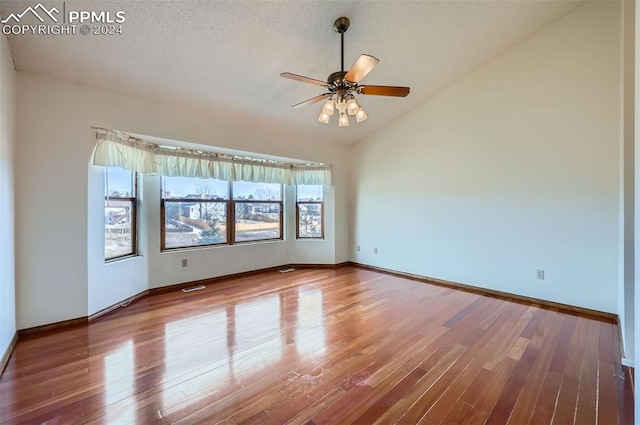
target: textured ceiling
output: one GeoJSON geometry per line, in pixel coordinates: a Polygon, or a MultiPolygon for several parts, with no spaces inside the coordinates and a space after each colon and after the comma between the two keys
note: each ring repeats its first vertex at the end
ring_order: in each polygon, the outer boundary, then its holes
{"type": "MultiPolygon", "coordinates": [[[[158,101],[185,100],[214,106],[227,105],[247,115],[265,115],[288,126],[295,126],[333,141],[352,144],[414,108],[438,92],[579,6],[581,1],[321,1],[72,1],[43,1],[43,5],[67,10],[124,11],[126,15],[122,35],[101,36],[95,35],[49,36],[9,35],[8,39],[17,69],[58,79],[158,101]],[[280,78],[279,73],[287,71],[323,80],[340,67],[340,37],[332,28],[333,21],[340,16],[348,16],[352,24],[345,37],[345,65],[347,69],[363,52],[380,58],[378,66],[362,80],[362,84],[411,86],[411,93],[406,99],[362,95],[359,99],[370,119],[346,128],[338,128],[336,116],[327,126],[316,121],[321,103],[294,110],[291,106],[323,92],[323,88],[280,78]]],[[[0,14],[3,18],[37,4],[37,0],[27,1],[0,0],[0,14]]]]}

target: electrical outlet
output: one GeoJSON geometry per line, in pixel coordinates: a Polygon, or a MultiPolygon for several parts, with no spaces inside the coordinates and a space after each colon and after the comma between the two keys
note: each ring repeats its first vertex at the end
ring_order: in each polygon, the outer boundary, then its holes
{"type": "Polygon", "coordinates": [[[378,253],[378,249],[377,248],[373,248],[373,253],[376,254],[378,253]]]}
{"type": "Polygon", "coordinates": [[[357,245],[357,252],[360,252],[361,248],[360,249],[360,245],[357,245]]]}
{"type": "Polygon", "coordinates": [[[183,267],[188,267],[188,261],[185,257],[185,259],[182,259],[181,264],[182,267],[185,268],[183,267]]]}
{"type": "Polygon", "coordinates": [[[540,280],[544,280],[545,278],[544,274],[545,274],[544,270],[540,269],[539,268],[536,272],[536,279],[540,280]]]}

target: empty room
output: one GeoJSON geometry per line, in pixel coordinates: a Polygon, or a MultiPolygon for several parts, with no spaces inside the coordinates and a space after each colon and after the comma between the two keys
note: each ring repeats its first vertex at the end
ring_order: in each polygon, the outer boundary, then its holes
{"type": "Polygon", "coordinates": [[[638,341],[636,203],[636,50],[636,2],[632,0],[237,1],[119,0],[0,0],[0,424],[9,424],[591,424],[634,424],[634,367],[638,341]]]}

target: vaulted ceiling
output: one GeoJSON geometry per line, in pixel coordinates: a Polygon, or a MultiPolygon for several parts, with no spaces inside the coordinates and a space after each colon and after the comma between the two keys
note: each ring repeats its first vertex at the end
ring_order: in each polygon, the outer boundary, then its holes
{"type": "MultiPolygon", "coordinates": [[[[84,0],[42,1],[44,5],[66,11],[124,11],[126,19],[119,35],[7,35],[17,70],[161,102],[182,101],[195,102],[215,112],[219,107],[229,107],[246,116],[248,124],[254,115],[267,116],[276,125],[295,126],[330,140],[349,144],[363,138],[419,105],[440,91],[581,5],[583,1],[325,1],[176,1],[96,1],[84,0]],[[332,28],[334,19],[346,15],[352,23],[345,37],[345,64],[347,68],[364,52],[380,59],[378,66],[362,80],[362,84],[411,86],[411,93],[406,99],[362,95],[359,99],[370,118],[365,122],[338,129],[335,116],[327,126],[316,121],[321,104],[293,110],[291,106],[323,92],[323,88],[280,78],[279,73],[287,71],[323,80],[331,73],[340,69],[340,36],[332,28]]],[[[0,0],[0,14],[3,18],[37,4],[37,0],[26,1],[0,0]]]]}

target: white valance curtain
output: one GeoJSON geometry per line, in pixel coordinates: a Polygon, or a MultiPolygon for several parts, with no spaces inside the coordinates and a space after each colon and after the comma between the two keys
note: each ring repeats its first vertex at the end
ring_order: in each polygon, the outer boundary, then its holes
{"type": "Polygon", "coordinates": [[[308,163],[304,164],[245,157],[180,148],[162,146],[129,136],[118,131],[95,128],[97,142],[93,155],[93,165],[119,167],[141,173],[157,174],[170,177],[180,176],[185,177],[211,178],[227,181],[239,181],[273,183],[292,185],[302,184],[332,186],[331,166],[319,163],[308,163]]]}

